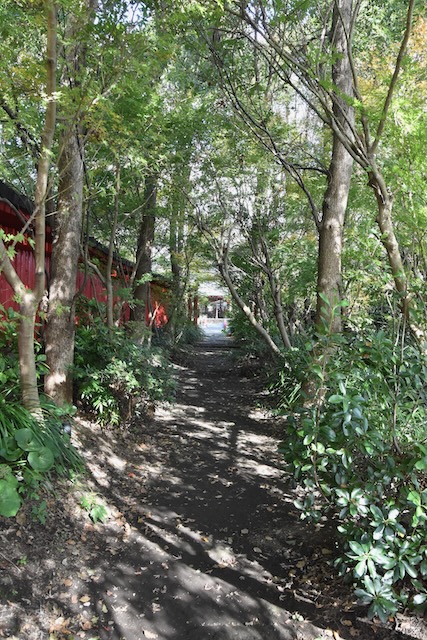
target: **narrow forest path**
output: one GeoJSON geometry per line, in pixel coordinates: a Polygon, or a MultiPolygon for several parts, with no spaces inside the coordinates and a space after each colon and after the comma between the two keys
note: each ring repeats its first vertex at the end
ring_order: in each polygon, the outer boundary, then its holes
{"type": "Polygon", "coordinates": [[[93,526],[77,507],[72,495],[61,505],[54,522],[44,529],[27,520],[11,524],[2,520],[4,549],[9,548],[8,559],[0,559],[0,569],[9,573],[1,576],[3,603],[0,609],[0,636],[22,640],[56,640],[84,638],[91,640],[317,640],[321,638],[359,640],[423,637],[407,635],[367,622],[352,602],[351,592],[334,578],[327,562],[334,548],[333,536],[327,526],[315,528],[301,522],[292,502],[295,498],[281,466],[276,422],[257,407],[260,390],[257,380],[238,377],[229,340],[217,333],[193,348],[185,355],[185,365],[177,366],[178,388],[176,403],[160,407],[151,421],[136,425],[129,433],[105,433],[82,420],[77,437],[88,461],[93,487],[109,507],[110,517],[106,523],[93,526]]]}

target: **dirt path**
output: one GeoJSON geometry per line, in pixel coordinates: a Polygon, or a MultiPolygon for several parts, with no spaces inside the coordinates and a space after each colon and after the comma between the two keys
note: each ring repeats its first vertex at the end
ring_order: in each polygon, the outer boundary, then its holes
{"type": "MultiPolygon", "coordinates": [[[[325,527],[313,528],[301,522],[292,502],[295,498],[282,470],[274,420],[256,408],[259,390],[255,381],[237,377],[229,344],[224,338],[213,337],[186,355],[186,366],[177,367],[179,383],[176,405],[160,407],[150,423],[139,424],[129,433],[105,433],[81,420],[77,436],[88,462],[93,488],[108,506],[110,515],[106,524],[93,526],[78,506],[79,487],[57,510],[57,503],[50,505],[55,518],[44,528],[22,515],[17,523],[2,520],[0,636],[22,640],[57,640],[79,638],[107,640],[317,640],[321,638],[352,640],[426,638],[422,635],[406,635],[368,622],[354,603],[350,591],[334,577],[328,563],[334,549],[333,533],[325,527]]],[[[405,623],[415,631],[414,621],[405,623]]]]}

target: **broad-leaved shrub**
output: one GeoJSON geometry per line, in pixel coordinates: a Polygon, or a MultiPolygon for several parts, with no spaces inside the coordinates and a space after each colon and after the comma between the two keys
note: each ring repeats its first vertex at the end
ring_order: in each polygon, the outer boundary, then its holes
{"type": "Polygon", "coordinates": [[[118,425],[127,418],[131,417],[136,403],[156,401],[162,399],[171,399],[173,395],[174,383],[169,363],[160,349],[144,347],[134,341],[124,328],[120,327],[110,330],[101,322],[95,321],[92,325],[78,328],[76,336],[76,350],[74,372],[77,398],[86,409],[94,413],[98,421],[102,424],[118,425]]]}
{"type": "Polygon", "coordinates": [[[341,573],[354,581],[358,597],[369,606],[369,613],[385,620],[403,605],[420,606],[427,602],[427,542],[425,534],[427,522],[427,444],[425,433],[427,418],[427,360],[415,343],[403,335],[391,337],[380,331],[367,337],[324,337],[315,342],[307,342],[305,350],[293,351],[275,386],[281,397],[282,413],[286,415],[286,428],[281,450],[289,469],[304,488],[304,496],[297,503],[303,516],[316,520],[326,513],[335,515],[343,542],[342,552],[336,563],[341,573]],[[305,389],[318,389],[313,398],[305,398],[305,389]]]}

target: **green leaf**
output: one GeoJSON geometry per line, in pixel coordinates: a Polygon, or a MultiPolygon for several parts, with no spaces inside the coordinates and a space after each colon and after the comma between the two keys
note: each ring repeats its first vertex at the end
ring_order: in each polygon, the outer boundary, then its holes
{"type": "Polygon", "coordinates": [[[320,294],[318,294],[322,301],[329,307],[331,304],[329,300],[325,294],[321,292],[318,293],[320,294]]]}
{"type": "Polygon", "coordinates": [[[407,500],[417,506],[421,506],[421,496],[417,491],[413,490],[412,490],[408,493],[407,500]]]}
{"type": "Polygon", "coordinates": [[[47,447],[42,447],[37,451],[31,451],[28,456],[28,461],[35,471],[45,472],[51,469],[54,464],[54,455],[51,449],[47,447]]]}
{"type": "Polygon", "coordinates": [[[415,466],[416,469],[422,471],[427,470],[427,458],[423,458],[423,459],[417,461],[414,466],[415,466]]]}
{"type": "Polygon", "coordinates": [[[354,569],[354,575],[359,578],[366,574],[366,559],[363,559],[357,563],[354,569]]]}
{"type": "Polygon", "coordinates": [[[337,439],[336,433],[332,428],[326,425],[322,427],[320,431],[321,431],[322,435],[324,435],[329,442],[333,442],[337,439]]]}
{"type": "Polygon", "coordinates": [[[4,446],[0,450],[0,457],[10,462],[13,462],[21,458],[23,454],[22,449],[16,446],[16,441],[13,436],[9,436],[4,439],[4,446]]]}
{"type": "Polygon", "coordinates": [[[15,440],[20,448],[24,451],[34,451],[40,449],[40,443],[35,440],[34,434],[31,429],[27,428],[21,428],[14,433],[15,440]]]}
{"type": "Polygon", "coordinates": [[[414,604],[416,605],[420,605],[427,601],[427,594],[423,593],[419,594],[416,594],[413,599],[414,604]]]}
{"type": "Polygon", "coordinates": [[[352,551],[358,556],[364,556],[365,554],[365,550],[361,544],[356,541],[349,540],[349,545],[352,551]]]}
{"type": "Polygon", "coordinates": [[[328,400],[330,404],[338,404],[342,403],[343,399],[344,399],[343,396],[336,394],[332,395],[331,395],[328,400]]]}
{"type": "Polygon", "coordinates": [[[380,508],[375,505],[371,505],[370,508],[370,510],[373,515],[376,519],[378,521],[382,521],[384,517],[382,512],[380,508]]]}
{"type": "Polygon", "coordinates": [[[16,480],[8,479],[0,480],[0,515],[7,517],[12,517],[16,515],[21,505],[21,499],[16,488],[16,480]]]}

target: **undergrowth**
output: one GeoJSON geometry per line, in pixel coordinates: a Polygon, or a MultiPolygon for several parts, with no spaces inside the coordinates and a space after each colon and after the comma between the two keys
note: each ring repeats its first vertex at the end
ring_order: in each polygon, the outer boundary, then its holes
{"type": "MultiPolygon", "coordinates": [[[[66,475],[83,469],[83,463],[79,455],[70,442],[69,436],[64,432],[63,425],[64,420],[69,418],[71,408],[65,408],[60,410],[42,396],[42,409],[41,416],[37,418],[22,406],[20,398],[18,361],[17,356],[17,321],[20,316],[10,309],[3,317],[0,328],[0,383],[2,387],[2,394],[0,398],[0,515],[8,517],[16,515],[24,501],[31,502],[33,515],[43,522],[45,518],[45,502],[40,498],[52,485],[52,478],[54,474],[66,475]]],[[[38,376],[40,380],[45,370],[45,358],[40,344],[36,343],[36,363],[38,376]]]]}
{"type": "Polygon", "coordinates": [[[341,574],[354,583],[359,600],[369,605],[369,615],[385,620],[403,606],[424,607],[427,603],[427,542],[425,534],[427,519],[427,444],[425,429],[427,414],[427,360],[418,346],[399,325],[394,332],[371,331],[369,335],[328,336],[306,341],[303,349],[293,350],[279,373],[279,380],[275,386],[281,413],[286,416],[285,436],[280,448],[289,469],[304,489],[304,497],[296,503],[303,517],[318,521],[324,514],[335,518],[342,541],[342,553],[335,563],[341,574]],[[306,390],[313,387],[317,390],[313,397],[307,397],[306,390]]]}
{"type": "Polygon", "coordinates": [[[100,424],[116,426],[131,417],[136,407],[148,403],[162,399],[172,399],[175,385],[168,360],[160,348],[142,346],[133,341],[126,329],[122,327],[109,329],[100,321],[95,321],[92,325],[79,327],[76,334],[76,348],[74,370],[75,390],[76,398],[84,409],[92,413],[100,424]]]}

